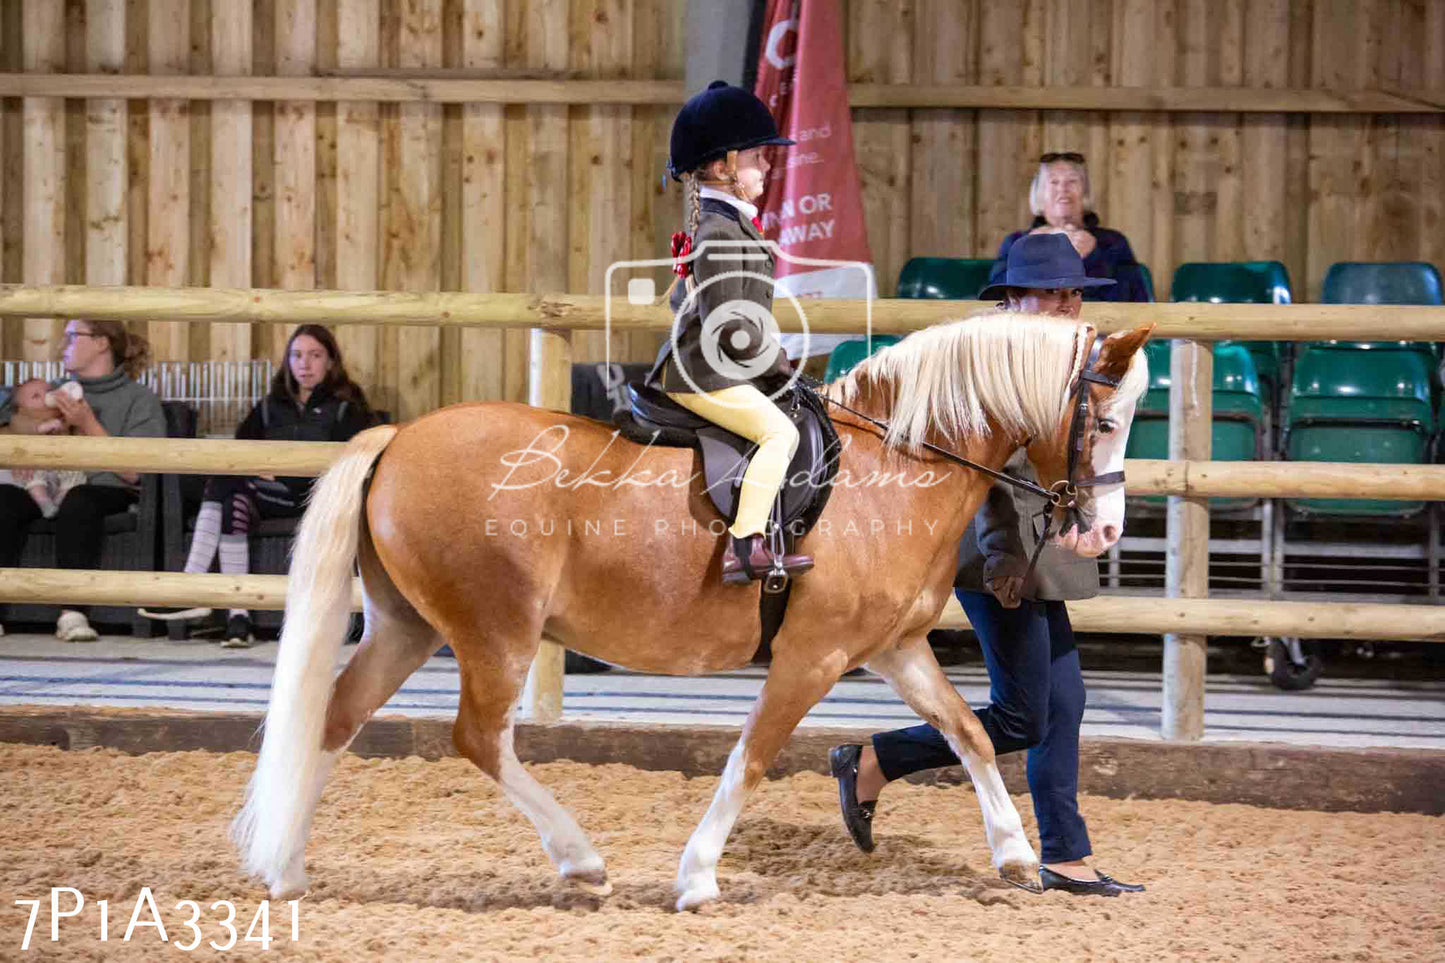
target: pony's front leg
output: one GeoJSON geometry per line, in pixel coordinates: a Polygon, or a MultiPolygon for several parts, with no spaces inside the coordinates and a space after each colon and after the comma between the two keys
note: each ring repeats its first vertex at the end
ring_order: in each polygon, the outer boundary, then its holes
{"type": "Polygon", "coordinates": [[[709,809],[689,840],[680,863],[676,886],[679,897],[676,904],[678,911],[695,909],[720,897],[715,871],[725,844],[745,802],[801,719],[829,690],[846,668],[846,658],[840,651],[820,658],[814,652],[804,656],[775,650],[774,659],[759,698],[744,725],[742,736],[730,755],[709,809]]]}
{"type": "Polygon", "coordinates": [[[1021,820],[999,773],[991,741],[978,718],[943,673],[924,635],[906,640],[868,661],[868,668],[882,676],[898,694],[920,717],[940,731],[969,774],[981,806],[987,840],[995,867],[1005,880],[1027,889],[1038,891],[1038,859],[1022,828],[1021,820]]]}

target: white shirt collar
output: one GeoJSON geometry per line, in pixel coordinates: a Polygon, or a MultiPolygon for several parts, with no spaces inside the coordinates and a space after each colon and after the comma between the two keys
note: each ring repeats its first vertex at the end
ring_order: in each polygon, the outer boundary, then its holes
{"type": "Polygon", "coordinates": [[[750,220],[758,216],[758,208],[753,204],[742,200],[731,194],[709,186],[699,186],[700,197],[723,201],[735,207],[750,220]]]}

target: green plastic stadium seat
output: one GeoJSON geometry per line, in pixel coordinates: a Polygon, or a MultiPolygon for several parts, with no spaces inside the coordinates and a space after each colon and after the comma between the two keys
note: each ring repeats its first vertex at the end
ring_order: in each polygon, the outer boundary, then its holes
{"type": "MultiPolygon", "coordinates": [[[[1192,262],[1181,264],[1176,270],[1172,284],[1172,299],[1177,302],[1244,303],[1288,304],[1293,302],[1286,266],[1278,261],[1244,261],[1240,262],[1192,262]]],[[[1244,345],[1254,357],[1258,377],[1275,388],[1279,387],[1283,348],[1280,342],[1266,341],[1236,342],[1244,345]]]]}
{"type": "MultiPolygon", "coordinates": [[[[1264,404],[1252,355],[1242,344],[1220,344],[1215,348],[1211,459],[1221,461],[1244,461],[1257,459],[1264,419],[1264,404]]],[[[1150,375],[1149,386],[1139,405],[1130,433],[1126,454],[1131,458],[1164,459],[1169,458],[1168,429],[1171,343],[1166,340],[1146,344],[1150,375]]],[[[1212,498],[1210,507],[1224,511],[1247,510],[1258,501],[1253,498],[1212,498]]],[[[1162,497],[1147,496],[1141,499],[1146,504],[1160,505],[1165,501],[1162,497]]]]}
{"type": "MultiPolygon", "coordinates": [[[[1423,262],[1337,262],[1329,268],[1322,286],[1323,303],[1399,305],[1407,304],[1442,305],[1442,284],[1440,272],[1431,264],[1423,262]]],[[[1343,346],[1382,348],[1396,348],[1402,346],[1439,358],[1438,344],[1421,342],[1336,342],[1343,346]]]]}
{"type": "MultiPolygon", "coordinates": [[[[1291,391],[1286,456],[1291,460],[1312,461],[1418,464],[1428,461],[1429,440],[1435,427],[1430,391],[1431,357],[1398,345],[1393,351],[1375,347],[1368,350],[1329,344],[1309,346],[1298,359],[1291,391]]],[[[1425,502],[1331,499],[1297,499],[1289,501],[1290,509],[1305,515],[1404,517],[1422,512],[1425,502]]]]}
{"type": "Polygon", "coordinates": [[[967,259],[928,257],[914,257],[907,262],[900,273],[896,296],[900,298],[927,299],[952,299],[969,300],[976,299],[980,291],[987,285],[991,268],[994,263],[993,259],[967,259]]]}
{"type": "Polygon", "coordinates": [[[1152,277],[1152,274],[1147,265],[1141,262],[1136,262],[1150,302],[1157,300],[1155,293],[1155,288],[1152,277]]]}
{"type": "Polygon", "coordinates": [[[876,353],[880,348],[899,342],[901,337],[894,335],[875,335],[872,339],[872,349],[870,353],[867,339],[863,338],[852,339],[842,342],[835,346],[829,356],[825,377],[825,382],[831,382],[845,374],[872,353],[876,353]]]}

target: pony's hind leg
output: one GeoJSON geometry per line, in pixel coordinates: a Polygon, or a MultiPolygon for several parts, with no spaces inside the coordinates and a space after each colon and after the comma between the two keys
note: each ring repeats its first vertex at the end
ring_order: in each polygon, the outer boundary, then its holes
{"type": "Polygon", "coordinates": [[[488,660],[492,671],[485,673],[470,664],[469,651],[452,641],[461,668],[462,686],[460,709],[452,736],[458,750],[497,782],[510,801],[531,821],[538,833],[545,852],[562,877],[585,892],[602,897],[612,892],[604,861],[576,820],[522,765],[514,753],[511,711],[524,680],[505,670],[496,672],[496,663],[488,660]]]}
{"type": "MultiPolygon", "coordinates": [[[[441,646],[441,636],[402,598],[375,559],[365,538],[359,550],[365,587],[365,634],[335,683],[328,703],[322,738],[323,754],[305,798],[305,829],[301,838],[306,839],[324,787],[339,758],[367,720],[397,691],[401,684],[441,646]]],[[[288,894],[300,894],[307,889],[303,850],[298,850],[287,863],[279,890],[288,894]]]]}
{"type": "Polygon", "coordinates": [[[725,844],[744,805],[801,719],[831,688],[846,667],[843,656],[819,660],[812,655],[776,649],[762,692],[745,722],[741,737],[730,755],[708,811],[690,838],[680,862],[676,885],[679,896],[675,907],[680,911],[695,909],[720,897],[715,871],[725,844]]]}
{"type": "Polygon", "coordinates": [[[884,677],[897,694],[923,719],[940,731],[971,777],[982,811],[986,835],[995,868],[1010,883],[1032,890],[1038,889],[1038,860],[1023,831],[1021,820],[999,774],[991,741],[978,718],[943,673],[924,635],[906,640],[868,661],[868,668],[884,677]]]}

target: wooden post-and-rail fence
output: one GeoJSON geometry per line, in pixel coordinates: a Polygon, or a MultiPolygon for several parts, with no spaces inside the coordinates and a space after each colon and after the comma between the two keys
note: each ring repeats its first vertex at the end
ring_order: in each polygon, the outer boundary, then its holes
{"type": "MultiPolygon", "coordinates": [[[[1083,631],[1119,631],[1165,635],[1164,737],[1197,740],[1203,733],[1204,643],[1209,633],[1445,641],[1445,620],[1438,606],[1207,600],[1209,496],[1386,498],[1445,500],[1445,466],[1284,463],[1219,463],[1208,461],[1213,340],[1315,340],[1358,337],[1365,330],[1375,339],[1445,341],[1445,308],[1405,306],[1180,304],[1086,304],[1085,318],[1107,332],[1153,322],[1156,336],[1177,338],[1171,374],[1170,461],[1131,461],[1127,466],[1130,493],[1169,495],[1167,599],[1100,598],[1069,604],[1076,626],[1083,631]]],[[[324,323],[531,328],[529,402],[563,410],[570,406],[571,331],[614,327],[636,330],[666,330],[672,318],[662,305],[618,304],[609,312],[603,298],[568,295],[349,292],[0,285],[0,317],[107,318],[136,321],[324,323]]],[[[318,474],[335,458],[339,444],[0,436],[0,465],[172,472],[318,474]]],[[[285,577],[0,569],[0,601],[244,605],[257,608],[284,608],[285,577]]],[[[987,302],[877,301],[870,307],[873,332],[901,333],[993,309],[987,302]]],[[[562,649],[548,641],[534,664],[523,700],[533,719],[554,720],[561,716],[562,649]]],[[[816,333],[856,333],[866,305],[861,302],[809,301],[806,320],[778,318],[784,330],[806,327],[816,333]]],[[[940,624],[963,625],[962,613],[951,605],[940,624]]]]}

